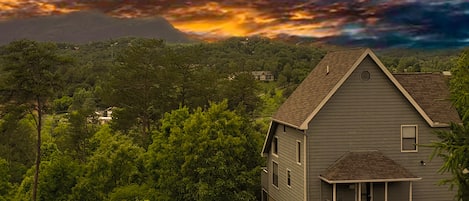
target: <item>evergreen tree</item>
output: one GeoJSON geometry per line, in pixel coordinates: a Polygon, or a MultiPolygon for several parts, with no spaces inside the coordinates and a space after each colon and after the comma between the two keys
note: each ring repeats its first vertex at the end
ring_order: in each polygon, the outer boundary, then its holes
{"type": "Polygon", "coordinates": [[[32,198],[35,201],[37,193],[40,163],[41,161],[41,135],[43,123],[43,119],[50,99],[54,97],[55,91],[61,87],[60,77],[55,73],[58,66],[69,62],[64,58],[59,56],[56,45],[51,43],[39,43],[34,41],[24,40],[15,41],[6,46],[1,58],[3,70],[6,74],[3,87],[0,91],[2,94],[2,103],[7,104],[14,104],[23,109],[23,113],[29,113],[33,118],[36,130],[37,137],[35,171],[32,198]]]}

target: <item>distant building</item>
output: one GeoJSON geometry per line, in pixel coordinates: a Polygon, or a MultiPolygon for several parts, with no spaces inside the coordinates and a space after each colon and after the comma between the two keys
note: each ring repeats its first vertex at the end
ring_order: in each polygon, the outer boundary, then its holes
{"type": "Polygon", "coordinates": [[[94,113],[98,116],[98,120],[99,124],[103,124],[108,123],[112,120],[112,111],[113,107],[110,107],[106,109],[101,111],[97,111],[94,113]]]}
{"type": "Polygon", "coordinates": [[[455,191],[448,190],[448,186],[438,186],[440,180],[452,177],[448,174],[441,174],[437,172],[444,162],[439,158],[429,161],[433,148],[421,146],[439,140],[434,132],[440,130],[449,130],[450,122],[462,122],[449,99],[448,78],[447,73],[411,73],[391,74],[388,70],[370,49],[355,49],[351,50],[331,52],[325,56],[278,110],[273,117],[262,151],[267,163],[261,172],[262,200],[287,201],[293,200],[314,201],[444,201],[453,199],[455,191]]]}
{"type": "Polygon", "coordinates": [[[271,71],[252,71],[251,73],[254,77],[256,80],[270,82],[270,81],[274,81],[275,80],[274,76],[271,71]]]}

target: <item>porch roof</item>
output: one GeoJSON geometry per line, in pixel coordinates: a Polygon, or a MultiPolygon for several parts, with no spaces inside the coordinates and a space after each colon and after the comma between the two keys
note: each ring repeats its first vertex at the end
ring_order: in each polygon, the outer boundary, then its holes
{"type": "Polygon", "coordinates": [[[320,179],[330,184],[337,183],[349,183],[372,182],[387,182],[410,181],[416,181],[421,179],[394,161],[378,151],[358,151],[356,152],[348,152],[340,158],[326,170],[325,174],[319,176],[320,179]]]}

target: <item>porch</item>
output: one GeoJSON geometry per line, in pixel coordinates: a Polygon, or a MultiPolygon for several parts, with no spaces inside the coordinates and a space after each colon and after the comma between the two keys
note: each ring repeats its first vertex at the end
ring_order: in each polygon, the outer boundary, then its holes
{"type": "Polygon", "coordinates": [[[361,152],[351,152],[347,153],[338,160],[326,170],[325,174],[319,176],[321,191],[320,200],[341,201],[377,201],[400,200],[407,200],[412,201],[412,183],[422,179],[414,175],[391,159],[384,156],[381,152],[375,151],[363,151],[361,152]]]}

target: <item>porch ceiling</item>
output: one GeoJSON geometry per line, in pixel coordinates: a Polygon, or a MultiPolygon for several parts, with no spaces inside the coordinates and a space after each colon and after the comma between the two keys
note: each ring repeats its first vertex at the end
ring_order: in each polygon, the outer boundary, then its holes
{"type": "Polygon", "coordinates": [[[414,175],[409,171],[391,159],[387,157],[378,151],[359,151],[357,152],[349,152],[345,154],[340,158],[326,170],[325,174],[320,175],[319,178],[324,181],[331,184],[334,183],[348,183],[371,182],[386,182],[409,181],[414,181],[422,179],[414,175]]]}

